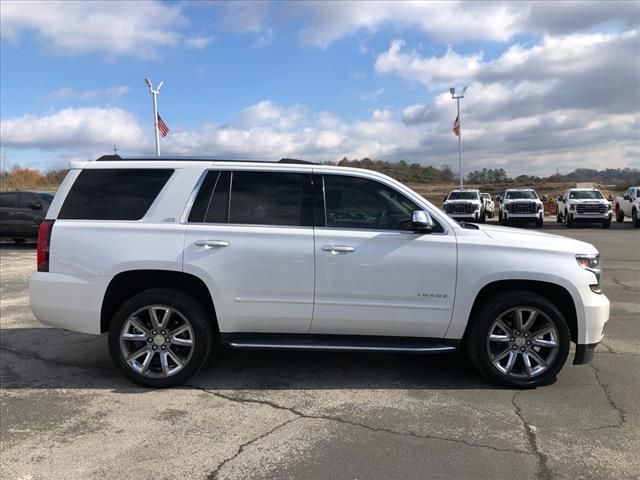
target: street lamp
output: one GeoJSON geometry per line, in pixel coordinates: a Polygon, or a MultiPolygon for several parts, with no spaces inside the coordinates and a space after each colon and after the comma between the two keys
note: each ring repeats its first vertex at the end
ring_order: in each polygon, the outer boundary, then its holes
{"type": "Polygon", "coordinates": [[[463,98],[466,91],[468,87],[466,85],[462,91],[460,95],[456,95],[455,87],[451,87],[449,90],[453,100],[454,98],[457,102],[457,114],[458,130],[457,137],[458,135],[459,153],[459,161],[460,189],[463,189],[463,175],[461,155],[461,132],[460,103],[460,99],[463,98]]]}
{"type": "Polygon", "coordinates": [[[159,84],[154,91],[151,81],[146,77],[144,80],[152,95],[153,101],[153,111],[154,125],[156,148],[156,155],[160,157],[160,147],[158,125],[157,100],[157,96],[163,84],[163,80],[159,84]]]}

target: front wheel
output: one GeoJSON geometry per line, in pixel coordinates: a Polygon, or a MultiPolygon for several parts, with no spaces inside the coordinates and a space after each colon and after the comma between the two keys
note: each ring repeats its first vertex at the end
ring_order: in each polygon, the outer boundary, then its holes
{"type": "Polygon", "coordinates": [[[525,291],[510,291],[495,296],[488,300],[470,321],[466,336],[466,344],[469,357],[478,371],[491,381],[498,384],[512,387],[525,388],[540,386],[552,382],[566,361],[569,351],[570,335],[566,320],[556,306],[547,299],[537,294],[525,291]]]}
{"type": "Polygon", "coordinates": [[[640,215],[639,217],[638,212],[635,208],[632,212],[632,219],[633,227],[636,228],[640,228],[640,215]]]}
{"type": "Polygon", "coordinates": [[[567,212],[565,212],[566,226],[567,228],[571,228],[573,225],[573,216],[571,215],[567,212]]]}
{"type": "Polygon", "coordinates": [[[536,227],[538,228],[542,228],[543,226],[544,221],[542,217],[536,220],[536,227]]]}
{"type": "Polygon", "coordinates": [[[209,355],[213,343],[212,330],[207,313],[201,304],[191,296],[180,290],[161,288],[145,291],[127,300],[116,313],[110,325],[108,342],[110,354],[114,363],[128,379],[143,387],[162,388],[173,386],[183,382],[196,372],[205,362],[209,355]]]}
{"type": "Polygon", "coordinates": [[[611,224],[611,218],[608,219],[608,220],[602,223],[602,227],[605,229],[606,229],[610,228],[611,224]]]}
{"type": "Polygon", "coordinates": [[[617,223],[621,223],[624,222],[624,211],[618,206],[620,205],[616,205],[616,221],[617,223]]]}

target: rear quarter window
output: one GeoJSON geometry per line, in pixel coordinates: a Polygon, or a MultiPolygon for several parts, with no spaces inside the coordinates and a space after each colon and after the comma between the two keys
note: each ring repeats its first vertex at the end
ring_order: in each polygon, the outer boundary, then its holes
{"type": "Polygon", "coordinates": [[[80,173],[65,200],[58,215],[58,219],[115,220],[139,220],[144,216],[172,174],[174,170],[170,169],[87,169],[80,173]]]}

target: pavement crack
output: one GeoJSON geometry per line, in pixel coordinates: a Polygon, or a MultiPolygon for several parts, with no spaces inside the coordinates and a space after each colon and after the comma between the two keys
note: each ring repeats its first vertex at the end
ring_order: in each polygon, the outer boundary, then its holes
{"type": "Polygon", "coordinates": [[[516,402],[516,400],[521,391],[514,392],[512,399],[512,403],[515,409],[516,414],[522,423],[526,431],[531,452],[533,454],[537,457],[537,469],[536,478],[540,480],[550,480],[554,477],[548,464],[548,456],[541,452],[538,444],[537,435],[537,430],[535,426],[529,424],[522,414],[522,409],[516,402]]]}
{"type": "Polygon", "coordinates": [[[265,438],[273,433],[279,429],[295,421],[300,419],[302,417],[295,417],[284,422],[276,426],[270,430],[240,445],[237,450],[235,454],[228,458],[224,460],[212,471],[206,476],[207,480],[216,480],[221,469],[226,465],[234,460],[243,453],[244,450],[251,445],[265,438]]]}
{"type": "Polygon", "coordinates": [[[594,371],[594,375],[598,384],[601,388],[611,408],[616,411],[618,416],[618,420],[616,424],[607,426],[599,427],[600,428],[609,428],[613,427],[618,428],[622,427],[626,422],[626,415],[623,409],[618,406],[613,399],[610,394],[607,384],[604,383],[600,377],[601,373],[599,369],[592,363],[590,363],[591,367],[594,371]]]}
{"type": "Polygon", "coordinates": [[[460,439],[456,439],[435,435],[427,435],[414,432],[406,432],[379,427],[376,427],[362,423],[349,420],[337,416],[310,414],[305,413],[293,407],[287,407],[268,400],[264,400],[245,398],[241,398],[227,395],[201,387],[190,385],[182,385],[186,387],[196,389],[223,399],[228,401],[245,404],[255,404],[268,406],[272,408],[289,412],[300,418],[330,421],[361,428],[371,431],[421,439],[441,441],[462,444],[475,448],[482,448],[502,452],[530,455],[531,452],[523,450],[501,448],[460,439]]]}

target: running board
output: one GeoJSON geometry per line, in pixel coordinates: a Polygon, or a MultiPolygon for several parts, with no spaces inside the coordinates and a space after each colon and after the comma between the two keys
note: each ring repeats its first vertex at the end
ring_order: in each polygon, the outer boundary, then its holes
{"type": "Polygon", "coordinates": [[[329,351],[360,351],[414,353],[441,353],[457,351],[460,340],[405,337],[321,335],[275,334],[239,333],[237,334],[221,334],[222,344],[234,349],[275,349],[329,351]]]}

